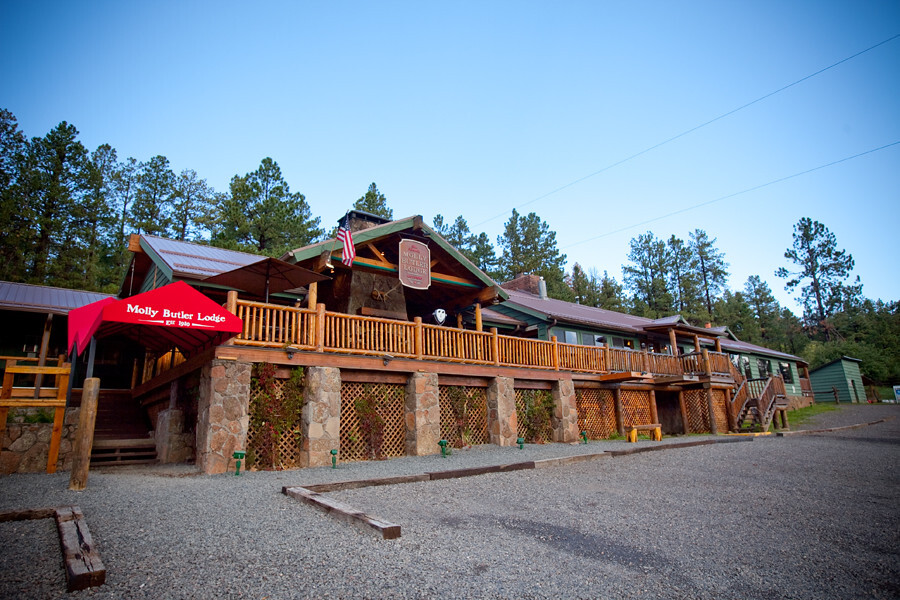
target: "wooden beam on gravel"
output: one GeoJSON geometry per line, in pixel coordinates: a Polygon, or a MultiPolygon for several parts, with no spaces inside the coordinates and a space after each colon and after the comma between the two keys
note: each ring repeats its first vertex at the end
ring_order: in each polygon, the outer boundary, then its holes
{"type": "Polygon", "coordinates": [[[66,573],[67,585],[67,591],[71,592],[105,584],[106,570],[95,547],[84,516],[80,508],[76,506],[59,508],[55,510],[55,515],[66,573]]]}
{"type": "Polygon", "coordinates": [[[334,516],[368,532],[376,532],[384,539],[395,539],[401,537],[401,525],[394,524],[376,517],[373,517],[355,509],[348,504],[334,500],[320,493],[311,491],[302,487],[283,487],[282,492],[286,495],[314,506],[334,516]]]}

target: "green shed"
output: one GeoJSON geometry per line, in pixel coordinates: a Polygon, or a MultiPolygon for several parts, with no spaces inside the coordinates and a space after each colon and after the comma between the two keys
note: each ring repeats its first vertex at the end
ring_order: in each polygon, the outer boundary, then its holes
{"type": "Polygon", "coordinates": [[[810,379],[816,402],[827,401],[833,401],[833,388],[837,388],[839,401],[857,403],[867,401],[859,367],[861,360],[847,356],[843,356],[835,360],[810,371],[810,379]]]}

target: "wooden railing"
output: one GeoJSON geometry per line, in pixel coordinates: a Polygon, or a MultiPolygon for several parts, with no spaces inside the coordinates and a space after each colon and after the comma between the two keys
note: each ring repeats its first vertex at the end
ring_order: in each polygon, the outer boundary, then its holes
{"type": "Polygon", "coordinates": [[[232,342],[237,345],[280,347],[287,349],[424,359],[451,362],[596,373],[619,372],[635,372],[658,376],[677,376],[685,374],[728,374],[730,362],[725,354],[706,351],[678,356],[602,346],[588,346],[560,343],[554,338],[549,341],[498,335],[496,328],[487,333],[425,324],[418,318],[411,322],[326,311],[321,303],[314,309],[288,307],[236,299],[229,307],[243,322],[243,330],[232,342]]]}

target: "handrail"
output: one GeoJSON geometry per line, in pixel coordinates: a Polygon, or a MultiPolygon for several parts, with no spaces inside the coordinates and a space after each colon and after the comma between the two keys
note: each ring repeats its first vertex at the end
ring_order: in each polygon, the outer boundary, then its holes
{"type": "Polygon", "coordinates": [[[554,338],[550,341],[499,335],[495,328],[489,332],[468,330],[425,324],[418,317],[412,322],[326,311],[322,303],[316,309],[285,306],[235,299],[228,306],[243,321],[243,330],[232,340],[233,344],[263,347],[281,347],[285,349],[422,359],[461,363],[558,370],[589,373],[634,372],[658,376],[733,374],[732,365],[726,354],[706,351],[678,356],[619,348],[560,343],[554,338]]]}

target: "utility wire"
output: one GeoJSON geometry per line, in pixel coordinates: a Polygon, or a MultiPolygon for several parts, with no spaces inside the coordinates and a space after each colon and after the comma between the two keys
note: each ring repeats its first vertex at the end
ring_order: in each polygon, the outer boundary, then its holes
{"type": "MultiPolygon", "coordinates": [[[[900,32],[880,42],[791,83],[766,94],[747,103],[722,114],[658,143],[589,174],[568,183],[553,190],[515,207],[516,209],[525,207],[620,165],[698,130],[736,113],[760,102],[810,79],[892,41],[900,37],[900,32]]],[[[474,225],[474,227],[478,227],[507,214],[503,212],[474,225]]]]}
{"type": "Polygon", "coordinates": [[[898,145],[900,145],[900,140],[894,142],[806,170],[783,177],[736,192],[674,211],[637,223],[582,240],[561,248],[566,249],[631,229],[642,226],[676,215],[757,190],[820,170],[898,145]]]}

